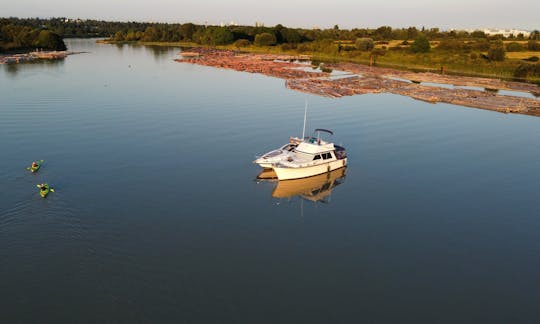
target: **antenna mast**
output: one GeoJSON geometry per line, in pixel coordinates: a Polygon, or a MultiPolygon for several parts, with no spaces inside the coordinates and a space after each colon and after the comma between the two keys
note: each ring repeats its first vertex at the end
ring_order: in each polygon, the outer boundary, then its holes
{"type": "Polygon", "coordinates": [[[305,103],[305,108],[304,119],[303,130],[302,137],[302,141],[304,140],[305,136],[306,121],[307,109],[308,103],[306,98],[305,103]]]}

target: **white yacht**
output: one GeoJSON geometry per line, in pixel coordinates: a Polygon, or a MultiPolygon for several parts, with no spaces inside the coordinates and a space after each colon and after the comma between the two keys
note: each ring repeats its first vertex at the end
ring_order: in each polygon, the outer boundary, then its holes
{"type": "Polygon", "coordinates": [[[333,135],[332,131],[324,129],[316,129],[317,137],[307,137],[294,148],[286,154],[276,155],[274,160],[269,164],[279,180],[284,180],[304,178],[332,171],[347,166],[347,157],[345,148],[330,142],[325,141],[320,138],[320,133],[323,132],[333,135]]]}

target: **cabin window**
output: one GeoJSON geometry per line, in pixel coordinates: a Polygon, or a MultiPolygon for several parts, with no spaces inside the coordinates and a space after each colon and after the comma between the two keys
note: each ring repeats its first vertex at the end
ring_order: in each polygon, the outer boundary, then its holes
{"type": "Polygon", "coordinates": [[[321,156],[320,155],[316,155],[313,160],[317,160],[321,159],[321,156]]]}
{"type": "Polygon", "coordinates": [[[332,158],[331,153],[323,153],[322,155],[323,159],[330,159],[332,158]]]}

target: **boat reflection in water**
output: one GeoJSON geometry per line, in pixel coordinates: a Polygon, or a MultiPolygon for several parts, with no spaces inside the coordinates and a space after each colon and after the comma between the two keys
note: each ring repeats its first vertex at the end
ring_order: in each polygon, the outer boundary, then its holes
{"type": "Polygon", "coordinates": [[[259,174],[257,179],[265,181],[274,181],[278,183],[272,193],[272,197],[277,198],[290,198],[297,196],[310,201],[328,203],[333,189],[344,182],[345,178],[346,168],[341,168],[336,170],[322,174],[306,178],[299,179],[278,181],[275,172],[271,169],[266,169],[259,174]]]}

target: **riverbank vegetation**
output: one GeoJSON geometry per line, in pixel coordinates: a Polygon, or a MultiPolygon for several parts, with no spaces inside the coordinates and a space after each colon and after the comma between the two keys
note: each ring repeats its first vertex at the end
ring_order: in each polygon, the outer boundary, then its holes
{"type": "Polygon", "coordinates": [[[257,26],[209,26],[190,23],[174,24],[139,22],[113,22],[59,18],[47,19],[34,19],[2,18],[0,22],[0,26],[11,25],[45,29],[64,37],[103,37],[112,43],[148,43],[164,45],[202,45],[248,52],[289,54],[293,55],[308,54],[320,61],[339,62],[347,61],[358,63],[421,71],[431,71],[440,73],[491,77],[540,83],[540,31],[533,31],[527,38],[522,34],[505,37],[501,35],[487,35],[481,31],[468,32],[455,30],[443,31],[437,28],[394,28],[390,27],[342,29],[337,25],[329,29],[320,29],[290,28],[279,24],[273,27],[257,26]]]}
{"type": "Polygon", "coordinates": [[[9,25],[0,25],[0,53],[11,53],[32,51],[41,50],[47,50],[62,51],[66,50],[66,47],[61,36],[47,29],[39,29],[26,26],[9,25]]]}

